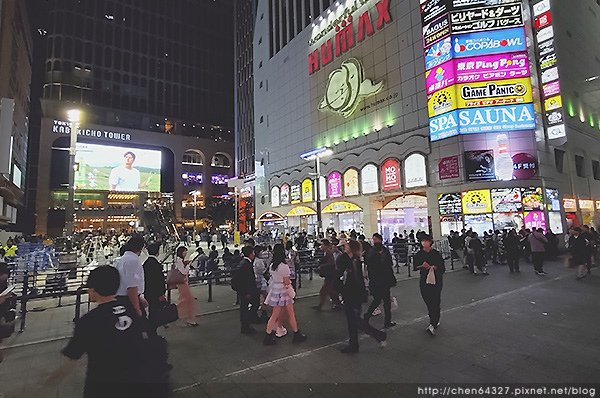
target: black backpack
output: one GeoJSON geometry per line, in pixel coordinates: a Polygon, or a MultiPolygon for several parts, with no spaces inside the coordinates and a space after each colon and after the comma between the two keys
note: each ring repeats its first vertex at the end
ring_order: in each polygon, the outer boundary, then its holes
{"type": "Polygon", "coordinates": [[[241,282],[240,277],[240,267],[231,270],[231,287],[233,291],[239,292],[241,282]]]}

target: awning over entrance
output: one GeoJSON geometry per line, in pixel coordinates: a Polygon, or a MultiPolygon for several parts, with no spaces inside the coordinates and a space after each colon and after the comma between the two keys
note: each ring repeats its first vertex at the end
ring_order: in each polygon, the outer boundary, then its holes
{"type": "Polygon", "coordinates": [[[416,195],[408,195],[404,196],[401,196],[394,199],[385,205],[382,209],[388,209],[390,210],[408,208],[427,208],[427,200],[426,196],[416,195]]]}
{"type": "Polygon", "coordinates": [[[283,216],[275,212],[267,212],[263,214],[258,218],[258,222],[266,222],[283,221],[283,216]]]}
{"type": "Polygon", "coordinates": [[[316,215],[316,211],[309,207],[305,206],[297,206],[293,208],[287,213],[287,217],[301,216],[316,215]]]}
{"type": "Polygon", "coordinates": [[[354,212],[358,212],[362,211],[362,208],[355,204],[350,202],[340,201],[329,204],[321,212],[325,214],[328,213],[337,213],[354,212]]]}

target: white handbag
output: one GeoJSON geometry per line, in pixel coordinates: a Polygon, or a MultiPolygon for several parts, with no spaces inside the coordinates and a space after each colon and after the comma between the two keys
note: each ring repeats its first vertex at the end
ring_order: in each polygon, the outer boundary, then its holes
{"type": "Polygon", "coordinates": [[[436,283],[435,273],[433,268],[432,266],[429,270],[428,275],[427,273],[426,284],[428,284],[435,285],[436,283]]]}

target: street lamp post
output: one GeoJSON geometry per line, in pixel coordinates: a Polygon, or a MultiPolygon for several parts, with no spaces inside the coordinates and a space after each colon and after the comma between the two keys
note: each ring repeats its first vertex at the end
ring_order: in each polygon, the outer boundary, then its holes
{"type": "Polygon", "coordinates": [[[321,159],[332,155],[333,151],[327,147],[321,147],[300,155],[303,160],[310,161],[315,161],[316,181],[316,199],[315,197],[317,220],[317,238],[320,237],[323,232],[322,219],[321,198],[320,187],[320,182],[321,172],[320,168],[321,164],[321,159]]]}
{"type": "Polygon", "coordinates": [[[193,201],[194,205],[193,214],[194,221],[193,228],[194,235],[196,234],[197,214],[197,197],[200,193],[199,191],[195,190],[196,191],[191,191],[190,193],[193,197],[193,201]]]}
{"type": "Polygon", "coordinates": [[[81,111],[77,109],[72,109],[67,112],[67,118],[70,123],[70,139],[69,154],[68,199],[65,208],[65,231],[67,236],[72,236],[74,232],[74,212],[75,190],[75,161],[76,155],[77,133],[79,128],[79,124],[81,116],[81,111]]]}

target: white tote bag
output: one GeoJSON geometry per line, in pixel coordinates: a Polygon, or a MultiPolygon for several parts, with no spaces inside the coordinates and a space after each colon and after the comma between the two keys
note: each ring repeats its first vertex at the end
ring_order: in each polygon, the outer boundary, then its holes
{"type": "Polygon", "coordinates": [[[426,282],[428,284],[435,285],[436,283],[435,273],[433,267],[431,267],[427,275],[426,282]]]}

